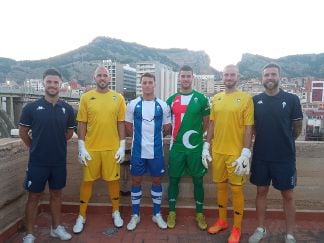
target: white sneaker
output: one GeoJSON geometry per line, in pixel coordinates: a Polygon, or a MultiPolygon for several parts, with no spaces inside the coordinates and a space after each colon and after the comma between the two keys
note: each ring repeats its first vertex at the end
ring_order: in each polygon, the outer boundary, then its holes
{"type": "Polygon", "coordinates": [[[23,239],[23,243],[34,243],[34,242],[36,238],[31,234],[27,234],[23,239]]]}
{"type": "Polygon", "coordinates": [[[131,231],[135,229],[137,225],[140,221],[140,216],[136,215],[138,214],[133,214],[131,217],[131,219],[129,223],[127,225],[127,229],[131,231]]]}
{"type": "Polygon", "coordinates": [[[58,238],[63,241],[70,240],[72,237],[72,235],[67,232],[63,226],[59,225],[56,229],[52,229],[51,227],[50,236],[51,236],[55,238],[58,238]]]}
{"type": "Polygon", "coordinates": [[[296,240],[293,235],[289,234],[288,233],[285,237],[285,243],[296,243],[296,240]]]}
{"type": "Polygon", "coordinates": [[[168,228],[167,227],[167,224],[163,219],[161,214],[160,213],[156,214],[156,215],[152,217],[152,221],[157,224],[159,228],[164,229],[168,228]]]}
{"type": "Polygon", "coordinates": [[[263,239],[265,238],[267,233],[266,229],[261,227],[257,227],[257,228],[253,234],[249,237],[248,242],[251,243],[258,243],[263,239]]]}
{"type": "Polygon", "coordinates": [[[123,220],[120,215],[120,212],[116,210],[112,215],[112,216],[114,223],[115,227],[119,228],[123,226],[123,220]]]}
{"type": "Polygon", "coordinates": [[[73,227],[73,232],[76,233],[81,233],[84,227],[85,222],[85,218],[83,216],[79,215],[74,226],[73,227]]]}

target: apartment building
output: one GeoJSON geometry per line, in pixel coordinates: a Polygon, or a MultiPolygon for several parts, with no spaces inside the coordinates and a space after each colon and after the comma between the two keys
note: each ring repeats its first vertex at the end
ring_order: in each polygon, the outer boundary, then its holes
{"type": "Polygon", "coordinates": [[[174,72],[171,67],[167,66],[158,62],[146,61],[144,62],[140,62],[136,63],[136,71],[137,75],[136,82],[136,96],[138,96],[142,95],[142,93],[140,83],[140,77],[145,73],[150,73],[154,75],[155,75],[156,79],[155,96],[163,100],[165,100],[174,93],[176,92],[177,88],[177,72],[174,72]]]}

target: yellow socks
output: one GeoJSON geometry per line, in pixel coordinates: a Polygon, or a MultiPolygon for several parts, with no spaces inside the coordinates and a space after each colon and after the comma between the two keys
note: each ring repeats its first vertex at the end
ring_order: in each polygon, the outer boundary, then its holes
{"type": "Polygon", "coordinates": [[[92,193],[92,189],[93,181],[88,181],[86,182],[82,182],[80,189],[80,209],[79,214],[84,217],[86,217],[86,212],[88,204],[90,198],[92,193]]]}
{"type": "Polygon", "coordinates": [[[243,186],[233,185],[231,185],[232,196],[233,206],[234,216],[234,220],[233,227],[235,227],[241,229],[241,225],[243,217],[244,203],[244,197],[243,190],[243,186]]]}
{"type": "Polygon", "coordinates": [[[227,213],[228,195],[227,186],[227,182],[223,182],[221,183],[217,183],[216,188],[217,186],[217,201],[219,209],[219,219],[221,219],[225,221],[227,221],[227,213]]]}
{"type": "Polygon", "coordinates": [[[119,196],[120,192],[120,187],[119,180],[115,180],[113,181],[108,181],[108,193],[110,197],[112,206],[112,212],[115,212],[117,209],[119,212],[119,206],[120,200],[119,196]]]}

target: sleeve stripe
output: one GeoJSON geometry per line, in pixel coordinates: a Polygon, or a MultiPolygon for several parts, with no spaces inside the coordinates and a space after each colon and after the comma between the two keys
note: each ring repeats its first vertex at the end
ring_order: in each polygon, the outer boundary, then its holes
{"type": "Polygon", "coordinates": [[[32,125],[21,123],[18,124],[20,125],[30,127],[32,125]]]}

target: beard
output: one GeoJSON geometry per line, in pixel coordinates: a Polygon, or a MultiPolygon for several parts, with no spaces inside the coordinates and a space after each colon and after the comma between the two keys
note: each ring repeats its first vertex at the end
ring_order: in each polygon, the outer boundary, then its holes
{"type": "Polygon", "coordinates": [[[100,82],[96,84],[98,89],[104,90],[108,88],[108,84],[110,83],[100,82]]]}
{"type": "Polygon", "coordinates": [[[45,89],[45,94],[51,97],[57,97],[59,93],[59,91],[55,90],[54,92],[54,89],[52,93],[51,90],[53,89],[45,89]]]}
{"type": "Polygon", "coordinates": [[[268,90],[274,90],[278,88],[279,84],[279,82],[274,80],[271,81],[263,84],[264,88],[268,90]]]}
{"type": "Polygon", "coordinates": [[[231,89],[235,88],[235,87],[237,83],[236,81],[224,81],[224,84],[227,89],[231,89]]]}

